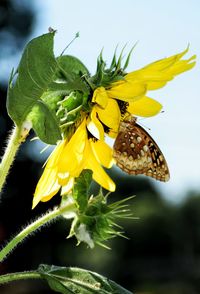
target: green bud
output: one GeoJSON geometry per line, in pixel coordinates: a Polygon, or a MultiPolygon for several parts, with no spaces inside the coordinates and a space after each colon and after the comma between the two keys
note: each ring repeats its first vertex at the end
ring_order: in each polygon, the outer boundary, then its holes
{"type": "Polygon", "coordinates": [[[135,46],[132,48],[127,57],[123,66],[123,63],[122,65],[123,53],[126,46],[124,46],[118,58],[116,53],[117,47],[116,49],[113,56],[110,66],[111,67],[107,67],[102,55],[102,50],[97,60],[97,69],[95,75],[90,78],[89,81],[91,84],[95,85],[94,89],[101,86],[105,87],[109,87],[110,84],[123,79],[125,74],[125,70],[127,67],[129,63],[132,52],[135,47],[135,46]]]}
{"type": "Polygon", "coordinates": [[[76,236],[78,243],[85,242],[91,249],[97,244],[106,248],[110,248],[104,243],[109,240],[117,236],[124,237],[122,232],[120,228],[116,223],[117,219],[126,218],[131,218],[131,214],[127,206],[123,203],[128,200],[126,199],[110,204],[108,204],[108,195],[106,196],[103,195],[102,190],[99,191],[98,195],[94,196],[90,196],[90,186],[92,178],[91,171],[84,170],[76,181],[72,195],[71,195],[77,204],[77,209],[76,216],[73,221],[70,232],[69,237],[76,236]]]}

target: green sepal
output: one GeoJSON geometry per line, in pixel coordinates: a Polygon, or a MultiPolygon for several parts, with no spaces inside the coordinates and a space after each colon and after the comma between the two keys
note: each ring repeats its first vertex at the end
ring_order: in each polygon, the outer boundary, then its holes
{"type": "Polygon", "coordinates": [[[103,58],[102,54],[102,50],[97,60],[97,65],[96,74],[89,79],[89,82],[94,85],[95,85],[95,88],[102,86],[104,87],[108,87],[113,83],[115,82],[123,79],[123,73],[120,67],[121,63],[122,56],[122,52],[118,60],[116,58],[116,50],[115,52],[111,63],[110,68],[108,68],[106,67],[106,63],[103,58]]]}
{"type": "Polygon", "coordinates": [[[71,90],[78,90],[83,92],[84,93],[89,93],[89,87],[86,82],[86,80],[89,76],[90,75],[88,70],[84,64],[77,58],[73,56],[69,55],[62,55],[64,56],[60,56],[56,59],[59,66],[59,70],[57,74],[57,75],[59,82],[66,82],[66,86],[71,86],[71,90]]]}
{"type": "Polygon", "coordinates": [[[62,107],[63,108],[67,110],[67,112],[73,111],[73,110],[82,105],[83,105],[83,95],[77,92],[71,92],[70,95],[65,97],[65,99],[64,99],[59,103],[62,107]]]}
{"type": "Polygon", "coordinates": [[[116,224],[117,219],[121,219],[132,218],[132,214],[125,203],[125,202],[133,197],[109,204],[107,202],[108,195],[106,196],[103,195],[102,189],[101,188],[97,196],[89,196],[89,188],[91,179],[91,175],[86,174],[87,178],[83,178],[84,174],[77,183],[77,191],[78,197],[76,197],[74,192],[71,194],[77,203],[79,200],[78,207],[77,215],[72,224],[71,229],[68,238],[74,236],[77,238],[78,243],[85,242],[90,248],[94,248],[94,245],[97,244],[107,249],[111,249],[104,243],[107,241],[117,236],[125,237],[122,232],[120,226],[116,224]]]}
{"type": "Polygon", "coordinates": [[[58,105],[61,100],[62,100],[64,95],[65,95],[66,91],[65,93],[60,91],[61,90],[56,90],[58,91],[48,91],[43,94],[41,98],[41,99],[48,107],[53,113],[56,113],[57,108],[58,110],[58,105]]]}
{"type": "Polygon", "coordinates": [[[124,48],[125,50],[126,44],[122,49],[118,59],[116,63],[116,66],[115,71],[117,72],[121,70],[121,64],[123,56],[124,48]]]}
{"type": "Polygon", "coordinates": [[[137,41],[130,51],[125,62],[123,67],[123,71],[125,71],[125,70],[129,64],[130,59],[133,51],[135,48],[137,44],[137,41]]]}
{"type": "Polygon", "coordinates": [[[94,76],[91,78],[91,82],[97,86],[97,87],[101,85],[103,86],[104,84],[104,79],[106,64],[104,60],[103,59],[103,51],[101,51],[100,54],[97,59],[97,67],[95,76],[94,76]]]}
{"type": "Polygon", "coordinates": [[[111,72],[115,67],[116,69],[117,59],[116,55],[117,51],[118,45],[117,45],[115,50],[114,53],[111,63],[110,68],[111,72]]]}
{"type": "Polygon", "coordinates": [[[54,33],[49,33],[38,37],[30,41],[25,48],[18,68],[15,74],[11,74],[8,90],[7,101],[7,109],[10,116],[17,126],[21,126],[31,112],[33,112],[31,116],[34,117],[33,113],[37,112],[37,118],[42,118],[41,125],[39,127],[40,121],[36,122],[36,118],[34,118],[33,127],[40,138],[46,143],[55,144],[61,137],[61,135],[58,127],[58,123],[53,115],[51,115],[47,108],[40,105],[41,96],[47,91],[48,85],[54,81],[56,72],[59,69],[53,52],[53,45],[54,33]],[[46,128],[41,133],[42,128],[46,128]],[[40,111],[44,113],[39,114],[40,111]],[[15,76],[16,79],[14,83],[15,76]]]}
{"type": "Polygon", "coordinates": [[[113,83],[122,80],[123,80],[125,75],[126,75],[125,70],[127,67],[129,63],[131,56],[132,53],[137,43],[132,47],[127,57],[123,66],[122,67],[123,53],[126,46],[126,45],[122,48],[121,52],[118,58],[117,57],[116,50],[117,52],[117,46],[116,48],[111,62],[110,67],[106,67],[106,63],[103,58],[102,54],[102,50],[97,60],[97,67],[95,75],[90,78],[89,81],[93,86],[95,84],[94,89],[101,86],[108,88],[113,85],[111,84],[113,83]]]}
{"type": "Polygon", "coordinates": [[[113,281],[105,277],[94,272],[74,267],[60,267],[51,265],[40,265],[37,271],[41,276],[44,279],[48,282],[50,288],[55,291],[64,294],[75,294],[79,293],[84,294],[93,294],[97,293],[106,294],[130,294],[132,293],[119,285],[113,281]]]}
{"type": "Polygon", "coordinates": [[[76,200],[79,207],[79,213],[81,213],[86,210],[88,202],[89,193],[89,189],[92,181],[92,171],[90,170],[83,170],[80,176],[76,179],[75,184],[73,190],[73,196],[75,200],[76,200]]]}
{"type": "Polygon", "coordinates": [[[76,121],[80,120],[81,116],[81,111],[84,111],[85,113],[90,111],[90,103],[88,103],[88,94],[80,92],[81,91],[73,91],[67,96],[62,100],[57,103],[58,107],[58,110],[56,114],[57,116],[60,120],[60,124],[63,131],[65,132],[69,125],[76,123],[76,121]]]}

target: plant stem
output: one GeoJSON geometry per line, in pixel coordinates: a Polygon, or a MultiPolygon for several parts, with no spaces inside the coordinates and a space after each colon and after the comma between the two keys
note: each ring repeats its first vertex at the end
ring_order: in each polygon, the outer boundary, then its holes
{"type": "Polygon", "coordinates": [[[0,285],[3,284],[13,281],[25,279],[37,279],[41,278],[41,275],[35,271],[27,271],[25,272],[12,273],[3,275],[0,276],[0,285]]]}
{"type": "Polygon", "coordinates": [[[28,236],[38,229],[39,228],[48,223],[54,220],[63,214],[69,212],[74,212],[76,208],[74,203],[70,203],[64,206],[54,208],[54,210],[48,212],[30,224],[25,228],[18,234],[9,242],[7,244],[0,252],[0,262],[4,260],[9,253],[20,243],[28,236]]]}
{"type": "Polygon", "coordinates": [[[16,154],[21,143],[24,141],[25,137],[23,137],[23,127],[21,128],[15,126],[8,140],[8,144],[7,146],[0,165],[0,192],[1,192],[10,168],[14,160],[16,154]]]}

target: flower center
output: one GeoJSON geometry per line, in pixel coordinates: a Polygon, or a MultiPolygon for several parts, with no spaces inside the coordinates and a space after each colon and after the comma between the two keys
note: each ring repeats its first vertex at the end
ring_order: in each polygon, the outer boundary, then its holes
{"type": "Polygon", "coordinates": [[[116,99],[118,100],[115,101],[117,101],[121,114],[122,117],[126,114],[128,106],[129,106],[129,103],[121,100],[116,99]]]}

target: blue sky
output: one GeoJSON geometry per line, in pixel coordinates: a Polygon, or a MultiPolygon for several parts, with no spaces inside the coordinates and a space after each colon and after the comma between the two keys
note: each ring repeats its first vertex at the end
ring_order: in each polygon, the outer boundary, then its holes
{"type": "MultiPolygon", "coordinates": [[[[200,2],[196,0],[170,0],[166,1],[150,0],[105,0],[97,1],[87,0],[83,1],[79,0],[68,1],[64,0],[34,0],[32,3],[38,12],[37,17],[38,22],[35,28],[33,36],[47,32],[49,26],[57,30],[55,41],[55,54],[58,55],[66,45],[74,36],[76,32],[80,31],[80,37],[70,47],[67,53],[77,56],[82,60],[93,74],[96,66],[96,59],[101,49],[104,48],[104,57],[109,62],[117,44],[122,48],[127,42],[127,51],[138,41],[131,60],[128,70],[137,69],[153,61],[183,51],[190,43],[190,51],[187,56],[188,57],[194,54],[200,55],[200,2]]],[[[158,99],[164,106],[164,113],[152,118],[142,120],[142,123],[151,129],[150,133],[162,150],[168,162],[171,173],[171,180],[167,183],[155,183],[171,201],[180,201],[184,196],[184,192],[188,189],[200,189],[200,138],[199,134],[200,128],[200,96],[199,92],[200,76],[199,62],[196,67],[191,71],[177,77],[164,88],[157,91],[152,91],[149,96],[158,99]]]]}

